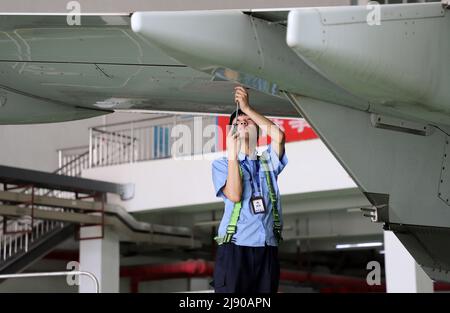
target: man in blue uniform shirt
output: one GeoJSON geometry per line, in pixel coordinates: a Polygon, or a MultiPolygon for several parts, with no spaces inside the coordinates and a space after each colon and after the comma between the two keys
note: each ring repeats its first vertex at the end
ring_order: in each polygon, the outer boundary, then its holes
{"type": "Polygon", "coordinates": [[[288,162],[285,152],[285,141],[284,134],[279,127],[250,107],[247,92],[244,87],[235,87],[235,100],[239,103],[240,109],[231,115],[229,124],[238,127],[236,132],[230,131],[227,136],[227,157],[215,160],[212,165],[212,176],[216,195],[225,201],[225,211],[218,230],[218,235],[215,239],[219,245],[217,251],[213,283],[215,292],[259,293],[277,292],[278,288],[280,271],[278,256],[278,245],[281,239],[282,219],[280,197],[277,182],[277,178],[288,162]],[[259,129],[263,129],[271,139],[271,143],[265,151],[257,152],[256,148],[259,129]]]}

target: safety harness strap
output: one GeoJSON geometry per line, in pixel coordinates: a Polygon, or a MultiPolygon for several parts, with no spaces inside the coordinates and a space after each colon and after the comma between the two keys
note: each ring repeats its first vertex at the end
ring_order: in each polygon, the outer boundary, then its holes
{"type": "MultiPolygon", "coordinates": [[[[278,243],[283,239],[281,235],[282,230],[278,208],[277,196],[275,193],[270,175],[270,171],[267,157],[264,151],[261,157],[261,161],[263,166],[267,184],[269,191],[269,196],[272,204],[273,220],[274,220],[273,229],[275,237],[278,243]]],[[[242,206],[242,202],[241,201],[234,204],[233,210],[231,216],[230,221],[227,227],[226,234],[223,238],[218,236],[214,238],[219,245],[231,242],[233,237],[237,230],[237,224],[242,206]]],[[[239,171],[242,180],[243,175],[241,166],[239,163],[239,171]]]]}
{"type": "MultiPolygon", "coordinates": [[[[229,223],[226,230],[226,234],[223,238],[218,236],[214,238],[219,245],[223,244],[224,243],[228,243],[232,241],[232,237],[233,237],[237,230],[237,224],[242,206],[242,202],[240,201],[234,204],[233,210],[230,219],[229,223]]],[[[239,171],[241,179],[242,179],[243,175],[242,169],[240,163],[239,166],[239,171]]]]}
{"type": "Polygon", "coordinates": [[[283,240],[282,235],[282,228],[278,209],[278,205],[277,196],[274,190],[272,182],[270,175],[270,171],[268,163],[268,159],[266,157],[266,153],[263,153],[261,159],[266,179],[267,184],[269,191],[269,195],[272,205],[273,221],[274,221],[273,225],[273,229],[275,237],[278,243],[283,240]]]}

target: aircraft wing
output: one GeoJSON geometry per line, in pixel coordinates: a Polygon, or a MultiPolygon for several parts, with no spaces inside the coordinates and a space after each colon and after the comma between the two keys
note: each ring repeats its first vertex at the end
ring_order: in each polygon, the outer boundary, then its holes
{"type": "MultiPolygon", "coordinates": [[[[229,114],[235,109],[233,88],[236,84],[216,75],[210,75],[189,67],[167,55],[143,36],[132,31],[129,15],[81,16],[81,25],[69,25],[65,15],[2,15],[0,21],[0,124],[15,124],[57,122],[85,118],[109,113],[115,110],[184,112],[229,114]]],[[[274,116],[292,117],[299,115],[286,99],[257,91],[251,91],[250,98],[253,105],[263,113],[274,116]]]]}
{"type": "Polygon", "coordinates": [[[221,75],[231,81],[236,81],[269,94],[282,95],[305,117],[357,184],[372,204],[367,213],[374,221],[383,223],[386,230],[393,231],[429,276],[436,280],[450,281],[450,255],[448,247],[450,243],[450,112],[448,86],[450,79],[450,65],[446,61],[450,52],[450,16],[447,6],[441,3],[419,3],[411,4],[309,8],[302,8],[286,10],[246,11],[135,12],[132,17],[132,29],[146,38],[170,56],[191,67],[210,75],[221,75]]]}

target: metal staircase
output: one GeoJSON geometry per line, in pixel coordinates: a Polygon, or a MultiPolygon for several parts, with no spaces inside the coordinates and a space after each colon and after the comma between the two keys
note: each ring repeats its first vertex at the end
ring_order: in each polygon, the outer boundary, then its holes
{"type": "Polygon", "coordinates": [[[18,273],[44,256],[61,243],[74,235],[77,240],[83,240],[103,237],[103,230],[105,226],[111,226],[118,232],[121,241],[147,243],[166,246],[178,246],[192,248],[199,247],[200,243],[192,238],[192,230],[184,227],[175,227],[143,223],[138,221],[120,206],[107,203],[107,193],[119,194],[123,201],[133,197],[134,187],[128,184],[116,184],[107,182],[10,167],[0,166],[0,195],[0,274],[18,273]],[[79,238],[83,227],[98,226],[101,230],[101,235],[93,238],[79,238]]]}
{"type": "MultiPolygon", "coordinates": [[[[28,186],[17,185],[12,188],[8,188],[8,180],[3,185],[3,191],[14,189],[25,195],[31,195],[31,199],[30,203],[12,203],[20,207],[32,205],[32,212],[31,216],[23,216],[10,219],[6,216],[0,216],[0,274],[7,274],[20,272],[47,254],[62,242],[73,236],[76,227],[74,223],[52,220],[34,219],[33,209],[46,209],[42,206],[36,206],[33,202],[35,195],[39,195],[50,196],[65,199],[73,197],[73,193],[65,191],[43,188],[35,188],[34,185],[28,186]]],[[[69,159],[66,158],[63,165],[60,157],[60,167],[53,172],[54,174],[67,175],[78,177],[81,175],[81,171],[87,167],[89,156],[89,150],[87,150],[69,159]]],[[[6,201],[2,201],[3,204],[10,204],[11,202],[6,201]]],[[[61,207],[59,211],[65,211],[61,207]]]]}
{"type": "MultiPolygon", "coordinates": [[[[28,231],[13,233],[4,233],[3,227],[0,232],[0,274],[7,274],[21,272],[36,261],[48,254],[52,250],[61,243],[72,236],[75,230],[75,225],[71,223],[67,223],[55,221],[43,220],[39,220],[35,224],[32,230],[28,231]]],[[[23,226],[22,219],[8,221],[8,227],[12,227],[16,230],[23,226]]]]}

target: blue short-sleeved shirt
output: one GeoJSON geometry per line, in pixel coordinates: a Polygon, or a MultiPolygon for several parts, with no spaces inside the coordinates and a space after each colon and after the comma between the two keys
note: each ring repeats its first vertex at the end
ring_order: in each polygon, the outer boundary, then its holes
{"type": "MultiPolygon", "coordinates": [[[[265,214],[254,214],[252,211],[250,201],[252,194],[252,189],[249,170],[253,175],[253,180],[255,185],[256,178],[257,160],[255,156],[249,157],[240,152],[238,157],[240,161],[243,172],[243,183],[242,206],[237,224],[237,231],[233,237],[233,241],[236,245],[258,247],[265,246],[265,244],[272,246],[277,246],[278,244],[273,232],[273,219],[272,204],[270,200],[264,169],[260,160],[259,171],[259,178],[261,191],[267,210],[265,214]]],[[[212,177],[215,190],[217,197],[221,197],[225,203],[225,211],[218,230],[218,236],[222,237],[225,236],[227,227],[235,204],[223,194],[222,189],[226,184],[228,169],[228,161],[226,157],[223,157],[212,162],[212,177]]],[[[277,183],[277,178],[288,162],[285,152],[280,160],[280,158],[270,145],[264,153],[265,153],[268,160],[272,184],[278,199],[278,208],[281,224],[283,225],[282,211],[279,191],[277,183]]]]}

